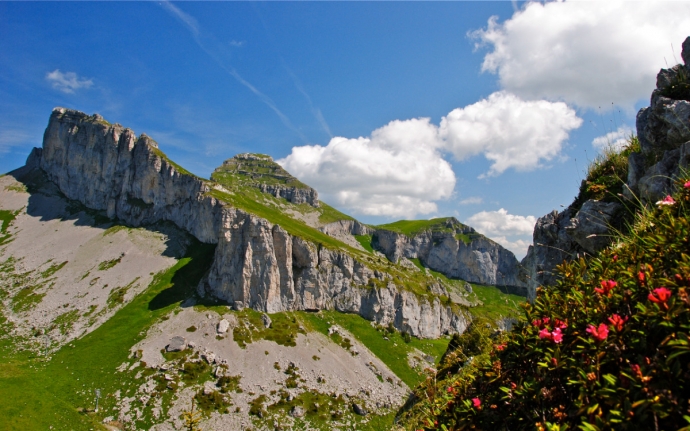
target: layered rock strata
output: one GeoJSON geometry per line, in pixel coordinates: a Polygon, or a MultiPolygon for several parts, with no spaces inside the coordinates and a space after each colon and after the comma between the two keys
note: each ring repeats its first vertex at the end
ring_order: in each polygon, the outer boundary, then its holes
{"type": "Polygon", "coordinates": [[[359,315],[383,325],[391,323],[400,330],[422,338],[434,338],[446,333],[463,332],[467,324],[466,317],[456,314],[435,297],[420,297],[399,288],[384,274],[372,270],[343,251],[319,246],[289,233],[280,226],[216,199],[206,194],[215,184],[189,174],[169,160],[159,149],[155,141],[144,134],[137,138],[131,129],[107,123],[103,118],[57,107],[52,114],[44,136],[43,150],[34,149],[29,162],[40,167],[67,197],[80,202],[89,208],[106,211],[109,217],[117,218],[135,226],[167,220],[184,229],[203,242],[217,244],[214,260],[208,275],[199,287],[200,291],[229,302],[236,308],[248,307],[267,312],[298,310],[334,309],[359,315]],[[379,280],[386,287],[367,287],[371,278],[379,280]]]}
{"type": "MultiPolygon", "coordinates": [[[[657,85],[651,96],[650,106],[639,110],[636,120],[637,136],[642,150],[638,153],[632,153],[628,158],[628,174],[623,196],[629,200],[646,205],[652,205],[672,192],[674,182],[683,172],[687,173],[690,165],[690,76],[690,36],[683,43],[682,57],[684,62],[669,69],[662,69],[657,76],[657,85]]],[[[529,275],[529,297],[534,299],[537,286],[553,284],[556,280],[554,273],[555,266],[582,253],[595,253],[606,247],[611,241],[610,226],[614,224],[623,207],[615,202],[602,202],[590,200],[584,203],[579,210],[570,207],[559,213],[555,211],[539,219],[534,229],[533,242],[522,262],[529,275]]]]}
{"type": "Polygon", "coordinates": [[[379,228],[373,233],[372,246],[385,254],[387,258],[393,262],[397,262],[402,258],[412,259],[417,258],[424,265],[449,277],[462,279],[471,282],[496,286],[507,292],[527,296],[525,274],[513,253],[491,240],[477,233],[473,228],[463,225],[453,218],[448,218],[446,230],[426,230],[411,236],[379,228]],[[470,238],[467,242],[462,238],[470,238]]]}

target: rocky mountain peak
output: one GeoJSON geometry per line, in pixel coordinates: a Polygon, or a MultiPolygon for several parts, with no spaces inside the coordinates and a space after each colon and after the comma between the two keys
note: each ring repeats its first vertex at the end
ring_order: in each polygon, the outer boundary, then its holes
{"type": "Polygon", "coordinates": [[[269,156],[264,154],[242,153],[224,161],[222,165],[213,172],[212,179],[227,188],[231,189],[238,186],[248,186],[257,188],[263,192],[279,198],[283,198],[294,204],[306,203],[315,207],[319,207],[318,195],[317,191],[301,182],[284,169],[269,156]]]}

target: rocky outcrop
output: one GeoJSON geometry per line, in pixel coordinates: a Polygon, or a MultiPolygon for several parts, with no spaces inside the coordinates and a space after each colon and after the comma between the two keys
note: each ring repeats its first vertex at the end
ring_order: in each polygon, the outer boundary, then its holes
{"type": "Polygon", "coordinates": [[[511,292],[526,296],[526,280],[520,264],[512,253],[493,241],[479,234],[470,227],[463,225],[453,218],[449,218],[446,230],[426,230],[411,236],[383,229],[376,230],[373,235],[372,246],[385,254],[390,261],[397,262],[402,258],[417,258],[427,267],[452,278],[457,278],[476,283],[500,286],[511,292]]]}
{"type": "Polygon", "coordinates": [[[330,236],[337,238],[349,235],[371,235],[376,230],[356,220],[339,220],[322,226],[319,230],[330,236]]]}
{"type": "Polygon", "coordinates": [[[66,197],[76,200],[93,209],[106,211],[108,217],[120,219],[136,227],[167,219],[189,232],[203,242],[215,244],[220,227],[222,206],[214,199],[203,194],[210,188],[206,182],[182,171],[166,158],[160,151],[156,142],[144,134],[137,138],[132,130],[116,124],[111,126],[100,116],[90,117],[83,113],[57,107],[53,112],[44,135],[43,147],[40,158],[40,166],[66,197]]]}
{"type": "MultiPolygon", "coordinates": [[[[359,314],[384,326],[392,323],[398,329],[423,338],[437,337],[444,333],[463,332],[467,324],[466,318],[455,313],[433,296],[423,297],[398,288],[387,275],[372,270],[343,251],[319,246],[288,232],[282,227],[209,196],[208,192],[216,185],[186,172],[166,158],[152,139],[144,134],[137,138],[132,130],[107,123],[103,118],[57,107],[53,112],[44,136],[43,149],[33,151],[27,163],[40,167],[67,197],[80,202],[89,208],[106,211],[108,216],[136,226],[167,220],[189,232],[203,242],[217,244],[213,264],[198,290],[228,302],[236,308],[250,307],[265,312],[330,309],[359,314]]],[[[351,232],[369,232],[367,227],[358,223],[346,221],[333,229],[347,229],[351,232]]]]}
{"type": "Polygon", "coordinates": [[[252,186],[257,188],[262,192],[272,195],[277,198],[282,198],[293,204],[299,204],[306,203],[314,207],[319,207],[318,194],[316,190],[303,184],[287,172],[268,155],[259,154],[243,153],[225,161],[213,174],[211,178],[215,178],[217,174],[232,174],[241,176],[252,186]]]}
{"type": "Polygon", "coordinates": [[[292,187],[276,184],[262,184],[258,184],[258,188],[264,193],[270,194],[278,198],[282,198],[294,204],[306,203],[317,208],[319,206],[318,195],[317,191],[312,188],[304,188],[292,187]]]}
{"type": "MultiPolygon", "coordinates": [[[[636,125],[641,152],[631,154],[628,158],[628,173],[623,195],[628,200],[651,206],[672,192],[674,181],[683,171],[687,172],[690,162],[690,36],[684,41],[682,56],[684,64],[661,70],[657,77],[657,88],[653,91],[649,107],[641,109],[637,114],[636,125]]],[[[622,207],[619,203],[588,200],[578,210],[572,206],[559,213],[555,211],[539,219],[534,230],[533,243],[522,263],[529,275],[529,297],[534,299],[537,286],[554,284],[556,280],[554,270],[557,265],[582,253],[596,253],[607,246],[611,239],[610,227],[619,217],[622,207]]]]}

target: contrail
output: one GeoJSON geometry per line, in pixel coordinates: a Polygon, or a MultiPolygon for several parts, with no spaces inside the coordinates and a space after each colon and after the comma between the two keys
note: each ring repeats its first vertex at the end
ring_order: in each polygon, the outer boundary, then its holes
{"type": "Polygon", "coordinates": [[[217,63],[220,67],[241,84],[247,88],[253,93],[277,115],[285,126],[294,132],[307,144],[307,140],[303,133],[294,126],[287,116],[280,111],[275,103],[271,98],[260,91],[253,85],[243,78],[233,67],[229,65],[220,57],[223,50],[212,35],[203,35],[199,28],[198,21],[193,17],[178,8],[168,1],[164,0],[160,4],[170,13],[183,23],[191,33],[198,46],[217,63]],[[202,37],[206,39],[211,43],[216,45],[215,49],[211,49],[202,41],[202,37]]]}
{"type": "Polygon", "coordinates": [[[294,84],[298,91],[304,96],[307,101],[314,116],[324,130],[329,136],[331,138],[333,138],[333,135],[320,109],[314,106],[311,98],[304,88],[300,80],[292,71],[287,65],[285,61],[281,57],[281,61],[283,64],[283,66],[293,81],[294,84]]]}

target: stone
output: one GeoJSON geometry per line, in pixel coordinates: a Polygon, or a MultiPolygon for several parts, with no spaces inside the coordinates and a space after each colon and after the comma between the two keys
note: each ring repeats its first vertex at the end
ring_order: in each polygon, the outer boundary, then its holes
{"type": "Polygon", "coordinates": [[[470,283],[465,282],[464,287],[464,288],[467,292],[468,293],[473,293],[473,289],[470,283]]]}
{"type": "Polygon", "coordinates": [[[305,411],[301,406],[295,406],[289,411],[289,415],[296,418],[300,418],[304,416],[306,412],[305,411]]]}
{"type": "Polygon", "coordinates": [[[355,413],[361,416],[366,416],[368,413],[366,409],[362,406],[359,404],[355,402],[352,403],[353,410],[355,413]]]}
{"type": "Polygon", "coordinates": [[[212,364],[215,362],[216,356],[213,352],[206,352],[201,355],[202,359],[206,361],[208,364],[212,364]]]}
{"type": "Polygon", "coordinates": [[[169,343],[166,347],[166,351],[171,352],[176,352],[184,350],[187,348],[187,344],[185,338],[180,336],[176,336],[172,337],[169,343]]]}
{"type": "Polygon", "coordinates": [[[272,320],[271,319],[266,313],[262,314],[262,321],[265,328],[270,328],[272,324],[272,320]]]}
{"type": "Polygon", "coordinates": [[[221,319],[217,326],[217,330],[218,334],[225,334],[228,330],[230,326],[230,323],[225,319],[221,319]]]}
{"type": "Polygon", "coordinates": [[[611,241],[611,237],[610,228],[616,228],[614,218],[618,217],[622,208],[621,204],[614,202],[605,202],[594,200],[588,200],[583,204],[581,208],[571,220],[569,225],[565,229],[568,234],[586,251],[593,254],[599,251],[608,245],[611,241]]]}

